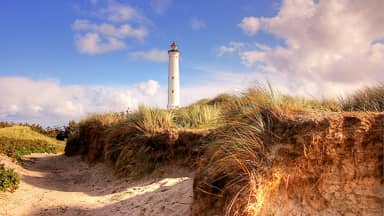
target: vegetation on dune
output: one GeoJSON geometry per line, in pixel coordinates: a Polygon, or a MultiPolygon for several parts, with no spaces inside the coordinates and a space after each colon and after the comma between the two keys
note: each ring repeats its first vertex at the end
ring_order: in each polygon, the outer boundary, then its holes
{"type": "MultiPolygon", "coordinates": [[[[238,116],[239,121],[233,121],[223,128],[218,133],[215,139],[208,148],[201,162],[202,166],[197,170],[195,188],[199,192],[195,194],[195,200],[201,200],[208,203],[204,205],[214,207],[216,202],[221,203],[221,209],[215,209],[216,212],[224,212],[228,215],[244,215],[247,205],[238,205],[246,199],[250,199],[246,195],[251,193],[249,186],[251,179],[256,179],[260,176],[265,176],[270,175],[271,162],[267,155],[268,149],[263,139],[265,127],[262,115],[258,111],[251,113],[249,112],[245,115],[238,116]],[[203,199],[207,194],[211,194],[211,200],[203,199]]],[[[203,211],[197,209],[198,214],[203,213],[206,209],[203,211]]]]}
{"type": "MultiPolygon", "coordinates": [[[[384,95],[383,86],[364,89],[345,99],[338,100],[328,99],[310,99],[280,94],[269,86],[252,88],[239,95],[222,94],[213,99],[203,99],[189,106],[171,111],[141,106],[136,112],[127,114],[111,113],[91,116],[77,124],[70,134],[65,151],[67,155],[82,154],[89,162],[104,160],[112,163],[117,174],[121,175],[138,176],[149,173],[161,165],[168,163],[176,163],[185,167],[199,168],[195,179],[195,200],[201,199],[205,206],[219,206],[228,215],[251,215],[259,212],[263,204],[263,199],[267,199],[272,188],[276,187],[284,180],[289,182],[289,175],[285,172],[276,168],[276,155],[272,156],[273,149],[282,137],[293,135],[295,139],[301,139],[290,131],[304,131],[308,127],[312,129],[319,128],[325,129],[326,123],[314,123],[306,120],[321,113],[343,113],[351,111],[383,111],[383,99],[384,95]],[[301,127],[294,130],[297,123],[301,127]],[[278,128],[279,123],[284,126],[278,128]],[[203,199],[210,196],[210,200],[203,199]]],[[[304,150],[299,153],[287,153],[287,157],[292,159],[306,157],[304,150]]],[[[203,214],[205,209],[195,211],[196,214],[203,214]]]]}
{"type": "Polygon", "coordinates": [[[344,111],[364,111],[379,112],[383,112],[384,110],[384,84],[382,84],[372,87],[367,87],[363,89],[359,90],[350,96],[345,98],[341,98],[341,105],[344,111]]]}
{"type": "MultiPolygon", "coordinates": [[[[106,160],[112,162],[117,173],[121,175],[125,175],[136,176],[151,172],[159,165],[172,160],[180,159],[180,163],[188,163],[192,166],[193,164],[188,161],[191,157],[196,157],[201,154],[199,147],[192,148],[194,142],[201,141],[208,136],[209,129],[198,130],[193,132],[185,126],[189,125],[197,128],[212,125],[210,121],[216,121],[216,116],[212,117],[207,116],[209,112],[199,116],[199,120],[190,116],[182,116],[180,111],[170,111],[154,108],[147,108],[141,105],[137,112],[121,115],[114,113],[109,113],[102,115],[93,115],[84,120],[79,123],[77,129],[69,137],[65,151],[66,155],[74,155],[78,154],[83,155],[90,162],[101,160],[106,160]]],[[[196,116],[202,113],[195,112],[196,116]]]]}
{"type": "MultiPolygon", "coordinates": [[[[219,129],[202,158],[195,178],[194,193],[195,198],[194,215],[207,215],[221,213],[227,215],[263,215],[263,211],[268,208],[263,205],[272,197],[276,196],[275,192],[281,190],[283,184],[287,186],[291,176],[300,173],[299,177],[295,177],[299,185],[292,187],[296,192],[300,191],[301,195],[295,195],[302,201],[308,195],[306,190],[312,190],[315,194],[320,192],[312,188],[315,186],[305,187],[314,183],[320,178],[322,172],[318,161],[333,160],[332,156],[324,156],[324,147],[314,147],[318,145],[328,145],[314,139],[314,135],[307,135],[318,131],[328,131],[328,121],[316,123],[312,118],[313,114],[332,112],[337,112],[343,115],[348,115],[347,111],[380,111],[377,101],[384,96],[384,92],[379,93],[378,87],[372,94],[372,89],[366,89],[358,92],[350,97],[356,99],[352,104],[359,105],[347,110],[342,101],[330,100],[314,100],[277,94],[270,88],[254,88],[245,92],[240,96],[225,104],[222,110],[227,121],[225,125],[219,129]],[[274,152],[281,147],[281,142],[298,143],[298,147],[305,144],[301,143],[305,138],[307,143],[308,147],[299,149],[281,151],[278,156],[274,152]],[[308,173],[299,165],[301,160],[307,159],[310,153],[312,158],[316,154],[321,155],[309,169],[314,173],[308,173]],[[360,109],[356,107],[365,107],[365,109],[360,109]],[[365,99],[360,95],[365,95],[365,99]]],[[[378,139],[378,128],[383,119],[380,114],[373,122],[370,130],[376,130],[369,135],[378,139]]],[[[354,117],[345,117],[341,123],[346,129],[349,122],[361,121],[354,117]]],[[[334,145],[349,146],[340,141],[336,140],[334,145]]],[[[333,139],[322,134],[322,139],[333,139]]],[[[350,142],[351,138],[346,138],[345,143],[350,142]]],[[[349,153],[341,151],[339,154],[349,153]]],[[[267,213],[273,212],[270,208],[267,213]]],[[[309,199],[304,202],[311,202],[309,199]]]]}
{"type": "Polygon", "coordinates": [[[134,114],[129,115],[125,122],[128,123],[132,123],[139,128],[143,130],[151,131],[155,131],[160,129],[176,127],[173,121],[173,113],[166,110],[161,109],[157,108],[147,108],[144,106],[140,106],[137,112],[133,113],[134,114]]]}
{"type": "Polygon", "coordinates": [[[69,156],[80,154],[81,155],[85,155],[89,161],[94,161],[102,158],[101,152],[104,147],[105,134],[105,130],[112,125],[122,121],[127,118],[126,113],[107,113],[103,114],[94,114],[85,119],[78,123],[72,126],[65,148],[65,154],[69,156]]]}
{"type": "Polygon", "coordinates": [[[49,127],[49,126],[45,128],[42,125],[38,124],[18,123],[8,122],[0,121],[0,128],[2,128],[14,126],[23,126],[28,127],[32,130],[41,134],[45,135],[49,137],[58,139],[59,140],[65,140],[67,137],[68,139],[68,135],[71,125],[71,121],[68,126],[64,127],[49,127]]]}
{"type": "Polygon", "coordinates": [[[221,122],[221,112],[220,108],[216,105],[209,105],[193,104],[193,105],[179,109],[174,111],[174,120],[175,124],[181,127],[186,128],[213,128],[219,126],[221,122]]]}
{"type": "Polygon", "coordinates": [[[306,112],[316,110],[328,111],[332,109],[321,102],[315,101],[311,102],[304,99],[296,99],[292,97],[278,95],[270,88],[253,88],[239,96],[227,94],[222,94],[211,100],[202,100],[189,106],[172,111],[155,108],[149,108],[142,106],[135,112],[127,114],[117,113],[94,114],[80,122],[70,134],[65,151],[66,155],[83,155],[89,162],[104,160],[112,162],[118,174],[127,175],[136,175],[151,172],[155,167],[168,161],[176,160],[181,154],[180,158],[197,160],[205,150],[207,144],[213,138],[215,133],[233,122],[240,122],[251,113],[257,113],[262,110],[275,110],[281,112],[288,110],[292,112],[306,112]]]}
{"type": "Polygon", "coordinates": [[[7,156],[19,159],[23,155],[34,153],[44,153],[42,152],[51,153],[62,152],[64,149],[65,142],[54,139],[34,131],[30,127],[24,126],[11,126],[11,127],[0,128],[0,153],[6,154],[7,156]]]}

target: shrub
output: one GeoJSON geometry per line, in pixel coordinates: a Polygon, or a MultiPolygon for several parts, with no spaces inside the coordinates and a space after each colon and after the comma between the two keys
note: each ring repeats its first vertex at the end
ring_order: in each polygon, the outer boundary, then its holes
{"type": "Polygon", "coordinates": [[[3,191],[8,191],[13,192],[17,189],[20,182],[20,178],[18,174],[12,169],[8,168],[6,168],[4,163],[0,164],[0,190],[3,191]]]}

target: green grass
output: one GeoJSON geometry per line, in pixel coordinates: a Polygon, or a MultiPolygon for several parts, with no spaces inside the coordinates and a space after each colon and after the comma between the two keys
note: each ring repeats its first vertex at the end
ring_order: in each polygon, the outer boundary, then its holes
{"type": "Polygon", "coordinates": [[[65,142],[54,139],[34,131],[30,128],[26,126],[11,126],[13,127],[0,128],[0,153],[3,153],[10,157],[19,159],[23,155],[34,153],[41,153],[45,152],[50,153],[62,152],[64,149],[65,142]]]}

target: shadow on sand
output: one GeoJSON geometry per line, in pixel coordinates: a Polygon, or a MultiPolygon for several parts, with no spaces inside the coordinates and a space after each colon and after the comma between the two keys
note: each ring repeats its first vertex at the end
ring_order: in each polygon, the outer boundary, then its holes
{"type": "Polygon", "coordinates": [[[99,216],[110,215],[117,216],[128,215],[133,216],[140,215],[153,215],[162,216],[191,215],[191,205],[193,200],[192,195],[189,191],[188,187],[191,187],[191,178],[171,186],[163,186],[153,191],[131,197],[123,198],[130,195],[127,193],[121,193],[111,197],[110,202],[116,199],[116,202],[112,204],[108,204],[104,206],[101,203],[101,207],[83,206],[71,206],[52,206],[45,208],[37,209],[28,215],[35,216],[65,215],[70,216],[74,215],[89,216],[99,216]]]}
{"type": "Polygon", "coordinates": [[[26,183],[34,186],[50,190],[69,192],[82,192],[92,196],[100,196],[117,193],[122,191],[129,187],[137,187],[151,184],[165,177],[168,178],[175,178],[187,176],[185,172],[178,173],[174,172],[165,174],[154,174],[143,178],[139,180],[134,180],[130,178],[119,178],[115,177],[112,167],[102,163],[98,163],[90,165],[82,161],[80,156],[73,157],[69,157],[62,155],[54,155],[36,156],[32,155],[24,157],[22,161],[23,167],[25,169],[33,172],[28,172],[21,175],[22,180],[26,183]]]}

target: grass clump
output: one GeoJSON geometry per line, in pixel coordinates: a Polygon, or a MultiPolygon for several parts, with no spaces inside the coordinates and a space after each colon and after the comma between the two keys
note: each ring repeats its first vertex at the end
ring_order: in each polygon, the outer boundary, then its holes
{"type": "Polygon", "coordinates": [[[102,159],[103,157],[102,153],[104,146],[105,138],[105,132],[110,126],[122,121],[127,118],[127,113],[120,113],[108,112],[110,113],[98,114],[93,114],[76,124],[72,122],[71,130],[65,148],[65,154],[68,156],[78,155],[82,155],[87,158],[90,162],[102,159]]]}
{"type": "MultiPolygon", "coordinates": [[[[254,176],[266,176],[270,174],[269,170],[271,163],[267,156],[268,148],[263,140],[265,125],[262,115],[256,109],[252,112],[246,109],[246,114],[239,114],[236,120],[232,119],[232,121],[220,129],[215,139],[209,147],[204,157],[201,168],[196,175],[194,190],[197,191],[195,200],[202,200],[202,202],[208,202],[204,198],[208,193],[211,197],[211,203],[202,204],[202,206],[209,206],[208,208],[215,206],[216,198],[220,200],[220,209],[213,209],[213,213],[221,212],[227,215],[244,215],[247,211],[242,204],[249,198],[250,190],[251,178],[261,179],[254,176]]],[[[196,214],[204,212],[208,209],[206,209],[201,212],[197,211],[196,214]]]]}
{"type": "Polygon", "coordinates": [[[346,111],[360,111],[383,112],[384,110],[384,84],[382,84],[372,87],[367,87],[363,89],[359,90],[350,96],[345,98],[341,98],[341,105],[343,110],[346,111]]]}
{"type": "Polygon", "coordinates": [[[211,99],[206,99],[208,98],[202,99],[193,104],[194,105],[220,105],[218,106],[224,105],[231,102],[237,96],[227,93],[222,93],[218,95],[215,98],[211,99]]]}
{"type": "Polygon", "coordinates": [[[0,166],[0,191],[6,192],[5,191],[13,192],[17,189],[20,182],[20,178],[18,174],[12,169],[5,167],[5,163],[1,163],[0,166]]]}
{"type": "Polygon", "coordinates": [[[174,112],[175,116],[174,120],[177,125],[184,128],[209,128],[216,127],[220,124],[221,120],[221,112],[220,108],[216,105],[208,105],[194,104],[184,108],[179,109],[174,112]]]}
{"type": "Polygon", "coordinates": [[[152,131],[167,128],[171,128],[175,126],[173,120],[173,113],[169,111],[163,109],[155,108],[148,108],[144,106],[140,106],[137,112],[134,113],[128,116],[127,121],[129,123],[133,123],[140,128],[146,130],[152,131]]]}
{"type": "Polygon", "coordinates": [[[3,153],[10,157],[18,159],[23,155],[34,153],[53,153],[60,152],[64,150],[64,142],[46,136],[34,131],[30,128],[26,126],[10,126],[12,127],[0,128],[0,153],[3,153]]]}

